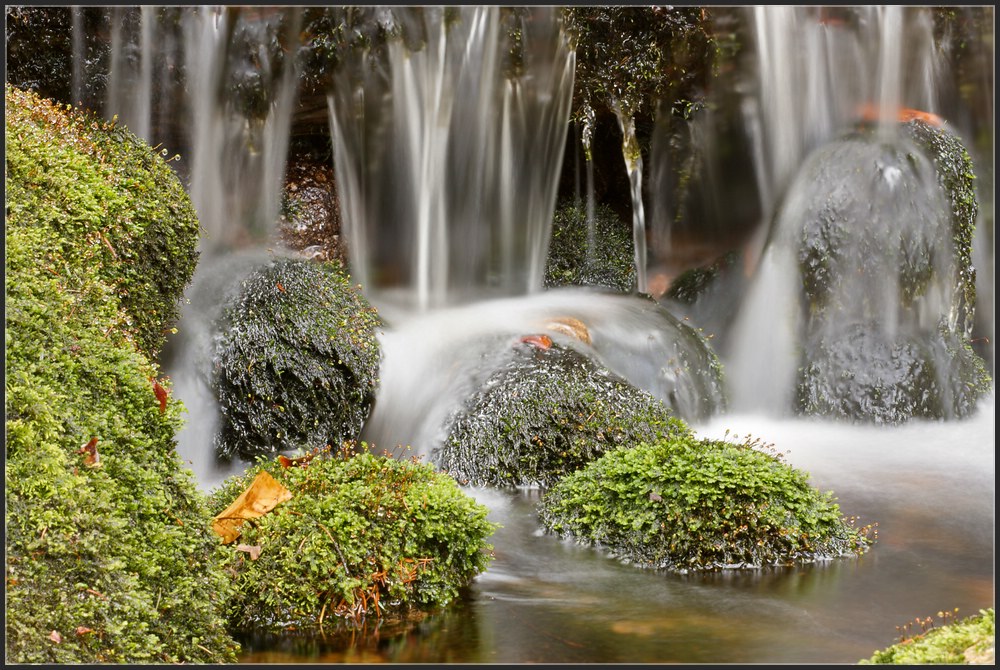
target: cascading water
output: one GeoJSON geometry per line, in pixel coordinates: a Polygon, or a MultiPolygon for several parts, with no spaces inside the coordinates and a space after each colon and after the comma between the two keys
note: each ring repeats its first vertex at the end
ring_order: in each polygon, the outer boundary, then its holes
{"type": "Polygon", "coordinates": [[[632,199],[633,223],[633,238],[638,292],[643,293],[647,292],[646,267],[646,230],[642,191],[643,162],[635,132],[635,122],[633,116],[619,105],[615,105],[615,111],[623,137],[622,144],[622,152],[629,179],[632,199]]]}
{"type": "Polygon", "coordinates": [[[454,8],[457,20],[449,21],[442,9],[399,10],[401,38],[389,41],[384,69],[371,67],[375,54],[364,53],[342,71],[330,103],[330,125],[353,275],[371,292],[393,287],[412,292],[411,302],[423,310],[465,300],[485,291],[505,295],[524,294],[541,288],[558,175],[562,160],[572,88],[574,58],[552,9],[528,9],[530,19],[521,21],[523,70],[532,76],[518,75],[504,57],[510,47],[503,33],[501,9],[496,7],[454,8]],[[423,39],[427,43],[415,50],[408,45],[423,39]]]}
{"type": "MultiPolygon", "coordinates": [[[[760,85],[746,110],[757,143],[759,188],[767,218],[782,204],[744,309],[725,377],[734,383],[735,412],[692,426],[722,439],[735,427],[776,442],[794,466],[808,467],[818,487],[836,489],[844,509],[878,520],[887,540],[858,561],[748,574],[687,575],[675,578],[620,564],[597,552],[539,535],[529,499],[497,490],[474,492],[504,526],[496,535],[497,560],[460,604],[396,638],[385,630],[370,650],[332,637],[329,663],[366,657],[392,661],[545,662],[853,662],[892,642],[894,624],[960,605],[963,616],[992,603],[994,491],[991,462],[993,398],[968,422],[920,422],[890,429],[737,413],[788,406],[797,333],[808,316],[798,312],[792,222],[816,200],[793,180],[808,156],[837,158],[812,152],[841,132],[863,102],[882,109],[893,104],[880,92],[897,88],[908,105],[934,112],[936,69],[927,15],[922,9],[866,8],[825,16],[816,8],[756,8],[760,85]],[[877,69],[877,62],[898,63],[905,75],[877,69]]],[[[593,356],[655,393],[662,385],[675,344],[663,338],[663,321],[636,298],[570,290],[528,293],[539,286],[573,79],[573,54],[561,40],[549,10],[532,10],[523,70],[505,77],[500,9],[458,8],[452,24],[432,12],[412,14],[405,28],[425,37],[392,45],[382,70],[375,54],[349,66],[331,100],[330,123],[353,273],[373,293],[400,286],[415,293],[403,308],[387,300],[382,391],[366,431],[384,446],[413,442],[422,453],[433,445],[435,426],[490,365],[470,343],[483,333],[517,335],[542,329],[552,316],[574,316],[590,326],[593,356]],[[454,306],[496,292],[507,298],[454,306]]],[[[175,393],[188,407],[188,424],[178,439],[178,449],[208,489],[246,465],[235,462],[207,472],[218,415],[208,381],[213,322],[243,273],[272,256],[261,248],[242,254],[225,253],[245,242],[247,224],[270,228],[278,199],[296,75],[291,59],[268,63],[264,44],[274,37],[276,22],[250,10],[187,8],[177,38],[186,57],[190,114],[174,111],[189,127],[194,164],[188,176],[206,235],[201,263],[179,326],[185,343],[171,367],[175,393]],[[257,79],[272,95],[256,115],[245,115],[247,98],[231,97],[232,85],[257,79]]],[[[154,95],[160,72],[155,58],[170,35],[141,12],[146,37],[127,36],[113,24],[112,80],[106,112],[130,120],[130,89],[154,95]]],[[[921,182],[931,199],[911,201],[907,222],[918,222],[915,201],[935,217],[940,211],[927,164],[913,163],[894,141],[885,148],[831,146],[826,152],[863,150],[880,221],[896,221],[896,190],[921,182]]],[[[953,294],[938,287],[923,295],[914,312],[902,311],[888,293],[857,282],[849,292],[891,331],[934,323],[957,304],[953,294]]],[[[283,638],[258,657],[272,663],[290,646],[283,638]]],[[[940,256],[947,248],[911,235],[940,256]]],[[[260,652],[247,644],[244,661],[260,652]]]]}
{"type": "MultiPolygon", "coordinates": [[[[765,241],[769,243],[760,270],[736,321],[727,360],[733,409],[766,409],[780,414],[789,410],[800,360],[801,330],[798,254],[798,229],[810,203],[800,202],[804,195],[788,186],[810,152],[850,128],[850,122],[863,118],[876,121],[880,138],[887,143],[899,143],[899,109],[905,104],[926,106],[923,111],[934,111],[930,72],[935,68],[930,21],[923,10],[892,7],[864,10],[832,19],[816,15],[816,8],[754,8],[753,13],[759,66],[756,93],[745,102],[757,156],[757,174],[764,218],[749,254],[759,254],[765,241]],[[776,209],[783,197],[782,212],[776,209]]],[[[869,186],[857,183],[853,197],[862,203],[883,198],[870,189],[892,189],[906,166],[893,165],[893,159],[871,158],[881,166],[869,186]]],[[[879,319],[887,337],[892,337],[898,317],[895,297],[890,304],[880,303],[880,311],[867,317],[879,319]]],[[[841,285],[841,296],[890,291],[899,279],[880,277],[878,286],[841,285]]],[[[936,249],[936,276],[946,278],[953,276],[944,260],[955,254],[948,249],[936,249]]],[[[932,168],[913,178],[936,192],[932,168]]],[[[952,311],[952,304],[930,308],[925,305],[914,309],[952,311]]],[[[899,267],[898,257],[886,258],[885,268],[899,267]]],[[[841,183],[828,183],[830,189],[846,187],[841,183]]],[[[938,200],[936,206],[944,215],[945,205],[938,200]]],[[[908,225],[909,221],[898,220],[895,225],[908,225]]],[[[892,216],[883,208],[881,217],[892,216]]],[[[859,218],[856,225],[868,225],[859,218]]]]}

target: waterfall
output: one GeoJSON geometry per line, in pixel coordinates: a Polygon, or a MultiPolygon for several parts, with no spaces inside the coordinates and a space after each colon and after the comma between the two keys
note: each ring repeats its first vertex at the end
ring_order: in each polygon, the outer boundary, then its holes
{"type": "Polygon", "coordinates": [[[504,60],[510,49],[503,14],[498,6],[453,8],[457,19],[451,22],[440,8],[400,9],[384,14],[381,20],[403,27],[403,38],[390,40],[384,54],[363,54],[359,62],[342,70],[329,100],[330,126],[341,201],[343,225],[354,277],[369,290],[395,290],[409,296],[404,299],[423,310],[472,299],[485,292],[504,295],[524,294],[541,288],[559,171],[563,156],[572,90],[574,55],[561,31],[557,13],[549,8],[532,8],[520,21],[523,68],[519,74],[504,60]],[[407,30],[426,41],[414,49],[407,30]],[[371,61],[384,57],[376,68],[371,61]]]}
{"type": "Polygon", "coordinates": [[[647,292],[646,269],[646,243],[645,220],[642,192],[643,161],[635,132],[634,117],[623,109],[617,102],[613,107],[622,132],[622,151],[627,173],[629,177],[633,216],[633,236],[636,272],[637,276],[637,292],[642,293],[647,292]]]}
{"type": "MultiPolygon", "coordinates": [[[[794,201],[801,196],[788,190],[810,152],[849,129],[850,123],[862,117],[876,122],[883,141],[890,142],[896,138],[901,107],[921,105],[926,112],[934,109],[933,71],[937,68],[930,16],[921,8],[886,7],[861,9],[831,18],[813,7],[756,7],[752,11],[758,69],[754,92],[744,100],[744,111],[752,143],[764,217],[747,253],[762,261],[733,327],[730,350],[726,357],[733,410],[760,409],[781,413],[787,410],[801,337],[787,334],[801,324],[799,290],[782,289],[799,285],[799,270],[790,255],[797,241],[793,232],[781,230],[798,224],[788,219],[802,215],[808,204],[794,201]],[[784,212],[778,212],[778,203],[784,198],[784,212]]],[[[895,332],[900,320],[895,278],[890,278],[877,286],[855,286],[859,302],[871,300],[883,307],[876,313],[888,336],[895,332]]],[[[871,187],[890,192],[900,172],[889,157],[877,168],[884,181],[871,187]]],[[[919,179],[929,179],[926,166],[914,166],[919,179]]],[[[938,307],[925,305],[919,308],[937,314],[938,307]]],[[[948,302],[947,298],[931,297],[927,301],[948,302]]]]}

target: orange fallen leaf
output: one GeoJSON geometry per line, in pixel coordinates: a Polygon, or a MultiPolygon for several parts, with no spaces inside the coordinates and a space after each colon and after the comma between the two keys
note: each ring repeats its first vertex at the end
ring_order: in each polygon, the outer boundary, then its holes
{"type": "MultiPolygon", "coordinates": [[[[919,120],[936,127],[941,127],[944,122],[942,118],[935,114],[925,111],[908,108],[897,108],[896,113],[897,122],[904,123],[915,120],[919,120]]],[[[858,109],[857,114],[863,121],[873,122],[877,121],[882,117],[880,107],[872,103],[868,102],[861,105],[858,109]]]]}
{"type": "Polygon", "coordinates": [[[60,634],[56,630],[52,630],[48,637],[51,641],[58,644],[62,642],[62,638],[60,634]]]}
{"type": "Polygon", "coordinates": [[[236,540],[240,534],[239,527],[245,520],[259,517],[267,513],[280,503],[289,500],[292,496],[291,492],[276,480],[267,472],[262,470],[248,487],[222,512],[213,518],[212,528],[222,539],[224,544],[228,544],[236,540]]]}
{"type": "Polygon", "coordinates": [[[251,560],[257,560],[262,550],[262,547],[258,545],[253,545],[239,544],[234,548],[238,551],[242,551],[248,553],[251,560]]]}
{"type": "Polygon", "coordinates": [[[153,379],[153,386],[155,395],[160,405],[160,410],[161,414],[165,411],[167,404],[169,393],[157,380],[153,379]]]}
{"type": "Polygon", "coordinates": [[[87,633],[91,633],[94,631],[90,628],[82,626],[78,626],[75,631],[75,634],[79,636],[87,633]]]}
{"type": "Polygon", "coordinates": [[[279,291],[283,293],[285,292],[285,288],[283,286],[280,282],[277,282],[276,285],[279,291]]]}
{"type": "Polygon", "coordinates": [[[548,321],[544,326],[550,330],[565,334],[587,344],[591,344],[591,337],[587,326],[581,321],[573,317],[557,317],[548,321]]]}
{"type": "Polygon", "coordinates": [[[96,467],[100,465],[100,459],[97,450],[98,437],[92,437],[89,441],[78,450],[77,454],[84,454],[84,464],[91,467],[96,467]]]}
{"type": "Polygon", "coordinates": [[[521,338],[520,342],[529,344],[538,348],[545,350],[549,349],[552,345],[552,339],[546,335],[529,335],[521,338]]]}
{"type": "Polygon", "coordinates": [[[283,468],[287,468],[293,466],[293,460],[279,454],[277,458],[278,462],[283,468]]]}

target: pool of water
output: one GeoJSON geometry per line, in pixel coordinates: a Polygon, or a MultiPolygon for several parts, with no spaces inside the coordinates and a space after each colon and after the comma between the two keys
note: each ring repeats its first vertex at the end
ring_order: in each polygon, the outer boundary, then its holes
{"type": "Polygon", "coordinates": [[[627,566],[597,551],[543,533],[533,511],[539,491],[469,490],[502,526],[492,538],[496,560],[474,582],[462,600],[417,622],[370,624],[367,630],[344,634],[243,637],[245,663],[374,662],[511,663],[854,663],[895,642],[905,626],[919,632],[915,619],[932,617],[939,626],[941,610],[962,619],[994,604],[995,477],[994,472],[994,398],[991,394],[971,419],[948,422],[915,422],[896,428],[857,426],[802,419],[773,419],[750,415],[721,416],[695,429],[706,437],[754,436],[775,447],[793,465],[809,472],[814,486],[835,492],[843,514],[878,524],[878,542],[864,556],[790,568],[680,575],[627,566]]]}

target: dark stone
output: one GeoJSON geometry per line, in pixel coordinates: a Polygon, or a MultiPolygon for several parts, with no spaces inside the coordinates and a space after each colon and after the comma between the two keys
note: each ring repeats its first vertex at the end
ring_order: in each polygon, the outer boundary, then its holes
{"type": "Polygon", "coordinates": [[[249,273],[232,305],[225,311],[214,358],[214,382],[224,423],[216,441],[220,456],[239,454],[245,458],[297,448],[310,449],[357,438],[374,402],[381,351],[375,334],[380,320],[361,292],[352,286],[338,263],[321,263],[290,259],[278,259],[249,273]]]}

